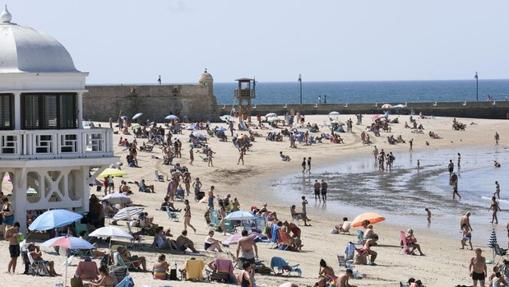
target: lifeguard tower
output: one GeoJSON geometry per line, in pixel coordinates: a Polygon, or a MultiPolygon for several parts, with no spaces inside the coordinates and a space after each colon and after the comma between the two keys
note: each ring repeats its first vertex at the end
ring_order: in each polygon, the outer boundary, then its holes
{"type": "Polygon", "coordinates": [[[237,110],[239,114],[239,118],[243,120],[248,120],[249,123],[252,109],[252,100],[256,98],[256,83],[255,79],[245,78],[241,78],[236,80],[238,82],[237,89],[235,89],[235,98],[237,102],[237,110]]]}
{"type": "Polygon", "coordinates": [[[11,198],[15,211],[15,221],[19,222],[23,231],[27,229],[27,211],[63,208],[86,212],[89,208],[89,185],[102,170],[118,160],[113,155],[112,130],[105,128],[95,128],[83,129],[82,118],[82,96],[85,91],[85,84],[88,74],[77,70],[68,51],[56,40],[31,28],[18,25],[12,22],[12,17],[6,7],[0,14],[0,186],[5,192],[7,185],[12,192],[11,198]]]}

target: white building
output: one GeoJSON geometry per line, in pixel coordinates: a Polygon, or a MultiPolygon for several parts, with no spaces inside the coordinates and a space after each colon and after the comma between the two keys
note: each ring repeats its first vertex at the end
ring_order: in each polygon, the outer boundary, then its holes
{"type": "Polygon", "coordinates": [[[23,27],[12,22],[12,17],[6,8],[0,15],[0,185],[4,174],[9,173],[12,183],[12,198],[15,211],[15,221],[20,222],[22,230],[26,230],[26,211],[56,208],[66,208],[88,212],[89,183],[94,181],[96,175],[109,165],[118,160],[113,156],[112,130],[103,128],[83,129],[82,120],[82,96],[85,91],[86,73],[77,70],[69,53],[61,44],[51,37],[28,27],[23,27]]]}

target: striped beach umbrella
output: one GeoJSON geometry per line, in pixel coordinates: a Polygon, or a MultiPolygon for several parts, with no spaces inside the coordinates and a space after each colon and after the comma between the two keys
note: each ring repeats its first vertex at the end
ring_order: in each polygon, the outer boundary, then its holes
{"type": "Polygon", "coordinates": [[[494,228],[491,233],[489,238],[488,245],[490,248],[494,248],[497,243],[497,238],[496,233],[494,228]]]}

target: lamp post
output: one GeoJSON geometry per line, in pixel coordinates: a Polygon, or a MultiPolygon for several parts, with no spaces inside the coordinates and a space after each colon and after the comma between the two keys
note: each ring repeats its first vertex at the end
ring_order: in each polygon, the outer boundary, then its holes
{"type": "Polygon", "coordinates": [[[300,105],[304,104],[303,103],[302,96],[302,79],[301,74],[299,74],[299,78],[298,78],[300,90],[300,105]]]}
{"type": "Polygon", "coordinates": [[[476,72],[474,77],[476,81],[476,101],[479,101],[479,92],[478,94],[479,90],[478,81],[479,80],[478,73],[476,72]]]}

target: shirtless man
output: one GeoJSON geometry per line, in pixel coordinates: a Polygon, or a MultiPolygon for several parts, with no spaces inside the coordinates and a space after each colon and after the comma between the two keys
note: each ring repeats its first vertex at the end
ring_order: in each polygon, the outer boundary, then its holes
{"type": "Polygon", "coordinates": [[[10,258],[11,258],[8,265],[8,273],[13,272],[11,273],[15,273],[15,271],[17,263],[17,259],[20,255],[20,247],[18,241],[19,229],[20,225],[17,221],[12,227],[7,227],[7,229],[5,233],[5,239],[9,241],[9,248],[10,258]]]}
{"type": "Polygon", "coordinates": [[[474,231],[473,230],[470,224],[469,218],[471,214],[469,210],[468,212],[467,211],[460,219],[460,230],[462,230],[463,223],[464,224],[466,224],[470,231],[474,231]]]}
{"type": "Polygon", "coordinates": [[[354,285],[349,284],[349,279],[352,278],[353,278],[353,273],[352,269],[346,269],[346,272],[338,277],[336,281],[336,286],[339,287],[357,287],[354,285]]]}
{"type": "Polygon", "coordinates": [[[314,190],[315,202],[318,198],[319,201],[321,201],[320,192],[321,186],[319,182],[317,181],[319,180],[315,180],[314,187],[313,185],[314,190]]]}
{"type": "Polygon", "coordinates": [[[475,256],[471,259],[469,267],[470,276],[472,277],[473,283],[473,287],[477,287],[477,283],[479,280],[480,286],[481,287],[485,287],[485,280],[487,273],[487,269],[485,257],[481,256],[482,252],[483,251],[479,248],[478,247],[475,251],[475,256]]]}
{"type": "Polygon", "coordinates": [[[461,198],[461,196],[458,191],[458,176],[453,171],[450,177],[450,184],[452,187],[453,194],[453,198],[451,199],[455,200],[455,198],[457,195],[460,200],[461,198]]]}
{"type": "Polygon", "coordinates": [[[255,259],[258,258],[258,249],[256,244],[252,238],[248,236],[248,232],[247,230],[243,230],[241,234],[242,238],[239,240],[238,245],[236,252],[236,258],[242,262],[246,262],[250,263],[254,265],[255,263],[255,259]],[[239,258],[239,252],[241,252],[241,256],[239,258]]]}

